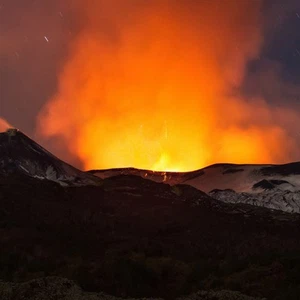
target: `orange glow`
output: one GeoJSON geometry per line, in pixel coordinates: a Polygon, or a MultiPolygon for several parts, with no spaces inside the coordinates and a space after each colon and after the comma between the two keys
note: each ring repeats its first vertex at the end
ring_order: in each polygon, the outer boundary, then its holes
{"type": "Polygon", "coordinates": [[[221,0],[203,1],[171,1],[166,0],[154,1],[115,0],[107,1],[82,0],[80,8],[85,15],[83,28],[71,46],[69,56],[59,77],[58,93],[46,105],[39,116],[38,131],[46,137],[57,136],[62,137],[71,152],[82,160],[85,169],[100,169],[118,167],[129,167],[166,171],[183,171],[194,170],[216,162],[255,163],[268,163],[285,161],[292,143],[288,140],[284,131],[274,121],[273,112],[262,99],[247,101],[238,93],[248,61],[258,56],[262,41],[260,23],[260,1],[225,1],[221,0]]]}
{"type": "Polygon", "coordinates": [[[12,126],[4,119],[0,117],[0,132],[4,132],[12,126]]]}

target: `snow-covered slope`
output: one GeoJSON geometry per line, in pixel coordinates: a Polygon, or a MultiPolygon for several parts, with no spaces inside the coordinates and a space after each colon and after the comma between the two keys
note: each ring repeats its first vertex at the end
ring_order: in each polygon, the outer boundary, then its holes
{"type": "Polygon", "coordinates": [[[293,163],[282,165],[246,165],[218,164],[202,169],[203,173],[202,175],[186,180],[185,183],[193,186],[206,192],[209,192],[215,189],[231,189],[237,192],[258,193],[267,190],[272,190],[276,189],[283,190],[296,191],[300,190],[300,162],[293,163]]]}
{"type": "Polygon", "coordinates": [[[197,171],[182,173],[177,173],[155,172],[128,168],[124,169],[99,170],[90,172],[102,178],[106,178],[122,174],[137,175],[159,182],[164,182],[172,185],[179,184],[186,184],[194,187],[207,193],[214,198],[225,202],[238,203],[238,202],[291,212],[300,212],[300,162],[281,165],[251,165],[219,164],[213,165],[197,171]]]}
{"type": "Polygon", "coordinates": [[[164,182],[171,185],[184,183],[192,186],[207,193],[213,190],[218,189],[222,190],[231,189],[239,193],[243,192],[254,193],[258,193],[267,190],[277,189],[281,190],[296,191],[300,191],[300,162],[281,165],[248,165],[226,164],[217,164],[196,171],[179,173],[169,172],[158,172],[131,168],[100,170],[92,170],[91,173],[103,179],[120,175],[135,175],[158,182],[164,182]]]}
{"type": "Polygon", "coordinates": [[[43,148],[21,132],[16,129],[10,129],[4,133],[0,133],[0,174],[10,174],[14,173],[19,174],[24,174],[33,177],[55,181],[63,185],[77,185],[98,184],[102,181],[95,176],[79,170],[62,161],[43,148]]]}
{"type": "Polygon", "coordinates": [[[214,198],[224,202],[235,203],[242,203],[282,210],[288,212],[293,212],[300,213],[300,162],[281,165],[216,165],[203,169],[203,175],[186,181],[185,183],[193,186],[206,192],[214,198]]]}
{"type": "Polygon", "coordinates": [[[218,200],[228,203],[243,203],[256,206],[261,206],[273,209],[281,210],[287,212],[296,213],[300,213],[300,191],[295,192],[285,191],[277,189],[272,190],[267,190],[256,194],[250,193],[237,193],[232,190],[215,190],[209,193],[210,196],[218,200]]]}

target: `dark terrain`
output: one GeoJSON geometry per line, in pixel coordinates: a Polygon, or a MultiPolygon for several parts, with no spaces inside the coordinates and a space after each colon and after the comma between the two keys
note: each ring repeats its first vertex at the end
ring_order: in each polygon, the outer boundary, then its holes
{"type": "Polygon", "coordinates": [[[169,299],[199,290],[222,289],[238,290],[248,295],[264,297],[271,299],[299,299],[300,291],[300,244],[299,233],[300,219],[298,215],[244,205],[231,205],[216,201],[196,189],[184,185],[172,187],[133,176],[121,176],[105,180],[102,186],[70,187],[63,187],[51,181],[34,179],[24,175],[10,175],[0,176],[0,279],[7,281],[24,281],[45,276],[55,275],[75,280],[86,291],[103,291],[110,294],[127,297],[160,296],[169,299]]]}
{"type": "MultiPolygon", "coordinates": [[[[189,185],[170,185],[127,174],[102,179],[76,169],[59,160],[19,131],[0,134],[0,279],[0,297],[5,291],[8,299],[41,299],[37,297],[29,298],[30,289],[45,287],[44,294],[56,281],[59,292],[64,288],[65,281],[58,280],[56,276],[73,280],[84,290],[90,292],[102,292],[121,297],[160,297],[171,299],[199,291],[226,290],[238,291],[249,296],[279,300],[300,300],[300,215],[239,203],[233,204],[221,202],[189,185]],[[14,295],[19,286],[26,286],[25,297],[14,295]]],[[[237,297],[218,298],[215,294],[209,294],[210,298],[199,296],[190,299],[246,299],[237,297]]],[[[297,164],[290,164],[293,173],[298,172],[297,164]]],[[[275,172],[272,168],[266,168],[265,172],[275,172]]],[[[266,183],[274,185],[279,184],[273,180],[266,183]]],[[[74,299],[56,297],[55,299],[74,299]]],[[[72,284],[66,283],[71,288],[72,284]]]]}

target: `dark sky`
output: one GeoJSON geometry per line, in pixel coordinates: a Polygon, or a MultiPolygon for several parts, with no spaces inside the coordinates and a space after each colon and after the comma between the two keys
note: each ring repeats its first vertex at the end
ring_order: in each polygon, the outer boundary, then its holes
{"type": "Polygon", "coordinates": [[[278,104],[283,103],[289,105],[300,104],[300,89],[296,86],[300,84],[300,1],[294,0],[280,1],[282,0],[269,0],[264,2],[264,33],[264,44],[260,59],[249,64],[248,71],[248,75],[245,81],[246,90],[250,93],[255,93],[264,96],[265,99],[271,103],[278,104]],[[276,77],[277,84],[270,80],[269,76],[276,77]],[[288,85],[295,85],[292,88],[288,85]]]}
{"type": "Polygon", "coordinates": [[[56,76],[66,54],[68,44],[75,34],[75,24],[72,24],[72,15],[67,5],[60,4],[64,1],[50,0],[43,1],[27,0],[9,0],[0,2],[0,86],[0,115],[6,119],[12,124],[27,133],[33,135],[35,124],[35,117],[42,106],[55,91],[57,81],[56,76]]]}
{"type": "MultiPolygon", "coordinates": [[[[68,52],[68,45],[80,30],[81,25],[74,11],[69,4],[69,0],[0,0],[0,116],[29,135],[34,137],[35,133],[36,116],[44,104],[56,92],[57,75],[68,52]]],[[[277,106],[283,105],[298,110],[300,102],[300,52],[300,0],[269,0],[264,2],[263,12],[264,16],[264,44],[260,59],[254,61],[249,64],[246,78],[243,87],[246,94],[262,96],[272,105],[277,106]]],[[[242,1],[240,0],[223,0],[227,1],[242,1]]]]}

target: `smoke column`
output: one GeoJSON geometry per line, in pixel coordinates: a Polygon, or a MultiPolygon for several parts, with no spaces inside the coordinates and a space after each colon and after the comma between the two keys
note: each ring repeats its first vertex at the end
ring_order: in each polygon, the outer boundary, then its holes
{"type": "Polygon", "coordinates": [[[196,169],[217,162],[254,163],[279,163],[288,161],[295,146],[293,139],[282,124],[287,120],[298,120],[296,114],[292,110],[271,108],[263,98],[248,98],[243,95],[241,88],[248,63],[259,56],[263,41],[263,31],[261,21],[261,1],[246,0],[240,1],[166,1],[113,0],[109,1],[81,0],[76,3],[82,29],[70,46],[69,55],[58,77],[59,85],[56,93],[43,108],[38,119],[38,133],[47,138],[59,138],[73,155],[81,160],[85,169],[124,167],[129,166],[157,170],[187,171],[196,169]]]}

